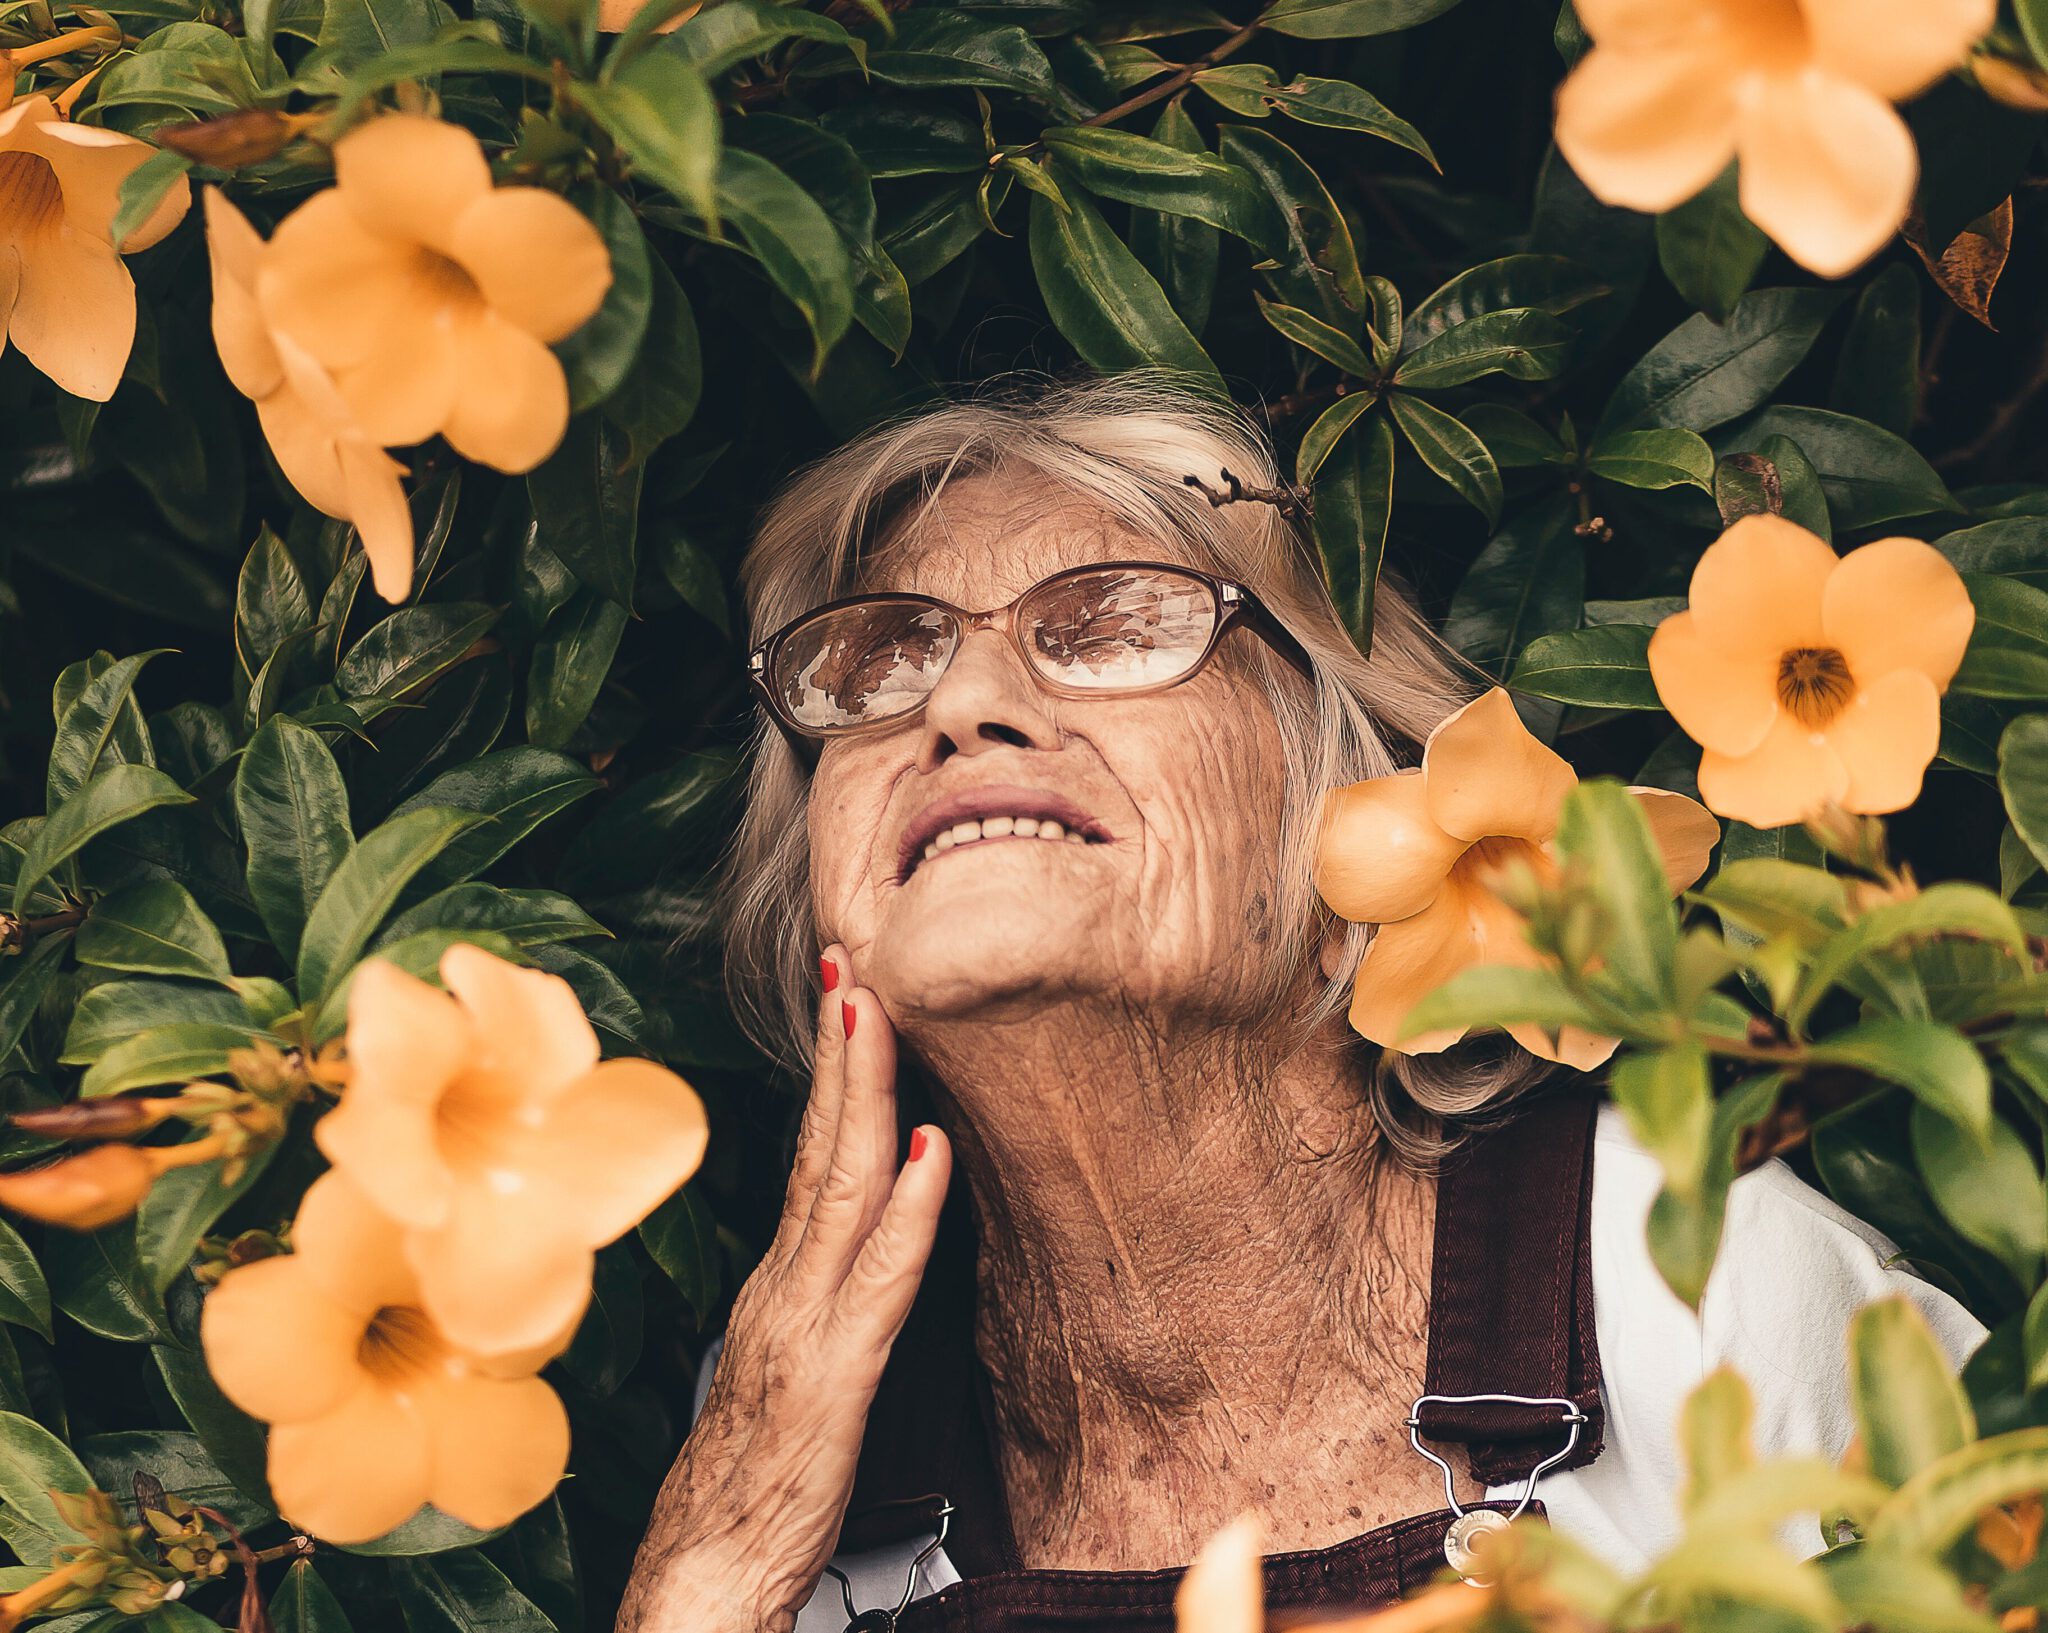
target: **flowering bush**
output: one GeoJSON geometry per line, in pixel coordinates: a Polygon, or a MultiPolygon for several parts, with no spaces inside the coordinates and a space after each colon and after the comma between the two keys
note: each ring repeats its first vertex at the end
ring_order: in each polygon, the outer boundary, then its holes
{"type": "MultiPolygon", "coordinates": [[[[2039,1438],[2048,1432],[2048,537],[2040,143],[2048,86],[2045,0],[1250,0],[121,0],[0,2],[0,888],[0,1542],[0,1624],[64,1628],[603,1628],[684,1419],[695,1362],[781,1188],[768,1083],[724,1008],[708,891],[751,718],[729,586],[754,507],[784,472],[889,412],[1008,366],[1169,367],[1260,412],[1313,496],[1312,535],[1337,608],[1368,651],[1382,562],[1401,566],[1449,640],[1496,682],[1403,774],[1336,792],[1316,880],[1339,915],[1381,924],[1351,1017],[1381,1047],[1427,1049],[1491,1026],[1607,1081],[1667,1173],[1651,1247],[1681,1295],[1704,1285],[1733,1175],[1782,1154],[1968,1302],[1994,1330],[1956,1391],[1889,1316],[1858,1328],[1864,1466],[1795,1473],[1840,1505],[1827,1562],[1774,1564],[1761,1524],[1795,1489],[1746,1458],[1737,1381],[1694,1402],[1698,1534],[1642,1595],[1536,1543],[1496,1595],[1420,1601],[1402,1627],[1483,1610],[1548,1625],[1771,1625],[2022,1629],[2041,1600],[2039,1438]]],[[[1242,1567],[1205,1607],[1234,1631],[1260,1613],[1242,1567]]]]}

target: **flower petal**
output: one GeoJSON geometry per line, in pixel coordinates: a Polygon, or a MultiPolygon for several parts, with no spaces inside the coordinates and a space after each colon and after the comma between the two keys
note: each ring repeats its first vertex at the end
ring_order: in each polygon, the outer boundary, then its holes
{"type": "Polygon", "coordinates": [[[419,1278],[422,1304],[450,1341],[479,1356],[541,1346],[564,1330],[589,1299],[594,1258],[589,1245],[561,1227],[575,1215],[572,1203],[544,1181],[522,1174],[518,1189],[498,1190],[490,1174],[462,1186],[446,1227],[407,1233],[406,1252],[419,1278]]]}
{"type": "Polygon", "coordinates": [[[274,1427],[269,1438],[269,1479],[279,1514],[313,1535],[338,1544],[365,1543],[388,1532],[412,1516],[429,1499],[431,1455],[427,1428],[416,1409],[390,1390],[369,1383],[323,1417],[274,1427]]]}
{"type": "Polygon", "coordinates": [[[416,291],[403,310],[394,317],[377,350],[364,360],[334,370],[334,380],[353,418],[371,442],[386,447],[417,443],[444,430],[470,382],[465,378],[465,350],[457,335],[462,324],[443,320],[450,315],[428,303],[426,292],[416,291]]]}
{"type": "Polygon", "coordinates": [[[1749,647],[1731,651],[1702,639],[1692,611],[1677,612],[1661,621],[1649,641],[1648,662],[1660,700],[1688,736],[1723,753],[1739,755],[1753,750],[1762,740],[1778,713],[1774,656],[1749,647]]]}
{"type": "Polygon", "coordinates": [[[1629,790],[1644,810],[1673,894],[1688,888],[1705,872],[1712,850],[1721,838],[1721,829],[1713,814],[1697,801],[1673,791],[1645,786],[1631,786],[1629,790]]]}
{"type": "Polygon", "coordinates": [[[507,1525],[546,1498],[565,1474],[570,1442],[568,1418],[554,1390],[537,1378],[512,1379],[454,1378],[438,1383],[422,1404],[430,1438],[431,1471],[428,1498],[438,1510],[481,1530],[507,1525]]]}
{"type": "Polygon", "coordinates": [[[549,1104],[545,1126],[535,1142],[556,1188],[574,1204],[575,1217],[560,1220],[558,1228],[591,1247],[600,1246],[625,1233],[682,1185],[699,1167],[709,1135],[704,1106],[694,1090],[675,1073],[646,1060],[623,1058],[604,1062],[549,1104]]]}
{"type": "Polygon", "coordinates": [[[335,1168],[317,1178],[302,1196],[292,1229],[294,1256],[337,1302],[359,1313],[365,1322],[381,1307],[418,1304],[417,1280],[404,1256],[402,1229],[347,1172],[335,1168]]]}
{"type": "Polygon", "coordinates": [[[1525,728],[1506,690],[1495,687],[1447,718],[1431,732],[1422,761],[1430,817],[1446,833],[1469,842],[1490,836],[1508,836],[1541,841],[1554,833],[1561,803],[1578,782],[1569,764],[1525,728]]]}
{"type": "Polygon", "coordinates": [[[1468,843],[1444,833],[1428,816],[1426,784],[1419,769],[1367,780],[1331,791],[1324,805],[1324,823],[1314,865],[1315,886],[1331,909],[1345,919],[1360,922],[1384,922],[1406,918],[1428,907],[1468,843]]]}
{"type": "Polygon", "coordinates": [[[1537,957],[1522,932],[1521,920],[1474,877],[1474,869],[1462,866],[1454,870],[1437,900],[1420,914],[1379,928],[1360,965],[1349,1015],[1352,1027],[1369,1040],[1403,1054],[1440,1052],[1464,1037],[1465,1029],[1442,1029],[1403,1041],[1399,1037],[1408,1014],[1423,997],[1466,968],[1485,962],[1533,964],[1537,957]]]}
{"type": "Polygon", "coordinates": [[[1888,100],[1901,101],[1914,96],[1964,60],[1973,45],[1990,30],[1996,18],[1996,0],[1800,0],[1816,59],[1824,69],[1856,82],[1888,100]]]}
{"type": "MultiPolygon", "coordinates": [[[[66,220],[76,229],[106,241],[119,204],[119,189],[131,174],[158,151],[151,144],[112,130],[53,119],[25,128],[15,146],[21,151],[38,153],[52,164],[62,190],[66,220]]],[[[190,204],[190,185],[181,177],[125,241],[121,253],[136,253],[161,240],[181,221],[190,204]]]]}
{"type": "Polygon", "coordinates": [[[267,441],[284,476],[307,503],[337,520],[349,520],[347,487],[334,437],[288,385],[271,393],[257,404],[257,416],[267,441]]]}
{"type": "Polygon", "coordinates": [[[1593,195],[1608,203],[1646,211],[1664,211],[1692,197],[1722,172],[1736,151],[1737,125],[1733,76],[1717,57],[1687,48],[1632,50],[1596,45],[1558,90],[1555,137],[1559,150],[1593,195]]]}
{"type": "Polygon", "coordinates": [[[1787,649],[1825,644],[1821,610],[1824,587],[1840,560],[1826,541],[1780,516],[1757,514],[1741,518],[1704,552],[1692,575],[1689,598],[1693,632],[1701,640],[1726,652],[1767,653],[1774,686],[1777,657],[1787,649]]]}
{"type": "Polygon", "coordinates": [[[501,187],[472,202],[455,221],[448,240],[448,254],[466,269],[495,313],[545,343],[563,340],[597,312],[613,279],[610,258],[601,236],[585,216],[559,195],[534,186],[501,187]]]}
{"type": "Polygon", "coordinates": [[[340,470],[346,493],[347,516],[358,532],[371,567],[372,581],[378,595],[391,604],[404,601],[410,593],[414,567],[415,545],[411,513],[400,478],[404,468],[369,441],[352,439],[338,447],[340,470]]]}
{"type": "Polygon", "coordinates": [[[136,323],[135,285],[123,262],[107,242],[62,223],[26,247],[19,289],[9,324],[9,336],[27,360],[69,394],[88,400],[106,402],[118,386],[132,347],[136,323]]]}
{"type": "Polygon", "coordinates": [[[1738,193],[1743,212],[1797,262],[1824,277],[1839,277],[1855,269],[1883,247],[1905,219],[1917,180],[1918,163],[1912,135],[1888,101],[1847,79],[1811,69],[1796,73],[1758,76],[1744,105],[1739,138],[1740,170],[1738,193]]]}
{"type": "Polygon", "coordinates": [[[363,228],[392,240],[428,244],[445,253],[452,225],[492,187],[489,168],[477,139],[461,126],[419,115],[389,112],[353,129],[334,146],[337,191],[363,228]]]}
{"type": "Polygon", "coordinates": [[[1713,812],[1763,829],[1798,822],[1830,799],[1840,800],[1849,785],[1849,774],[1825,735],[1809,731],[1782,713],[1765,740],[1747,756],[1724,756],[1709,748],[1703,754],[1698,779],[1703,801],[1713,812]]]}
{"type": "Polygon", "coordinates": [[[573,990],[564,979],[540,970],[522,968],[472,945],[462,942],[449,948],[439,965],[442,979],[472,1019],[480,1055],[514,1092],[535,1099],[552,1098],[592,1069],[600,1056],[597,1038],[573,990]]]}
{"type": "Polygon", "coordinates": [[[1938,689],[1945,689],[1959,666],[1974,627],[1976,610],[1957,570],[1936,548],[1916,539],[1897,536],[1868,543],[1845,556],[1825,588],[1822,611],[1828,641],[1841,650],[1860,686],[1868,685],[1889,671],[1908,667],[1926,675],[1938,689]]]}
{"type": "Polygon", "coordinates": [[[204,189],[203,202],[213,286],[211,327],[225,372],[238,391],[259,402],[277,389],[284,377],[284,367],[256,301],[255,281],[265,243],[240,210],[215,186],[204,189]]]}
{"type": "Polygon", "coordinates": [[[366,1327],[366,1316],[339,1303],[296,1254],[259,1261],[231,1270],[207,1296],[201,1309],[201,1332],[208,1370],[224,1394],[245,1412],[266,1422],[290,1422],[323,1416],[367,1381],[357,1355],[366,1327]]]}
{"type": "Polygon", "coordinates": [[[563,366],[543,342],[488,310],[463,326],[456,347],[461,382],[442,430],[450,443],[463,456],[512,475],[528,471],[548,457],[562,440],[569,414],[569,395],[563,366]]]}
{"type": "Polygon", "coordinates": [[[410,321],[422,305],[416,251],[372,233],[359,222],[335,188],[314,195],[277,224],[257,276],[257,295],[268,321],[303,346],[331,372],[351,367],[370,359],[382,359],[392,346],[392,330],[419,326],[410,321]]]}
{"type": "Polygon", "coordinates": [[[1940,700],[1935,684],[1918,668],[1899,668],[1860,688],[1843,713],[1827,727],[1826,738],[1848,771],[1849,785],[1841,800],[1846,810],[1878,815],[1903,809],[1919,797],[1924,774],[1937,751],[1940,733],[1940,700]]]}

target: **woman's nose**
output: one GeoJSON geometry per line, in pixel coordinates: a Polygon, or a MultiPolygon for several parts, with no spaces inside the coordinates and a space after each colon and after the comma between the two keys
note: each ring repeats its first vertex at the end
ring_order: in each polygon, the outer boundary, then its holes
{"type": "Polygon", "coordinates": [[[956,752],[974,754],[999,745],[1055,749],[1059,735],[1047,707],[1049,699],[1025,668],[1013,645],[998,630],[985,628],[967,633],[927,700],[920,721],[919,768],[929,773],[956,752]]]}

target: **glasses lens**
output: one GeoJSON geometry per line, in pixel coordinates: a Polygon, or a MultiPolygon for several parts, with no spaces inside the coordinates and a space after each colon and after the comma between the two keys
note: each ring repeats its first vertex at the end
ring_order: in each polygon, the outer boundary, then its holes
{"type": "Polygon", "coordinates": [[[919,602],[878,599],[824,613],[790,633],[777,653],[773,683],[796,723],[814,729],[845,727],[893,717],[919,705],[944,670],[957,639],[951,615],[919,602]]]}
{"type": "Polygon", "coordinates": [[[1198,579],[1162,568],[1107,568],[1074,573],[1047,584],[1020,612],[1035,661],[1046,677],[1076,689],[1132,690],[1173,680],[1192,670],[1209,646],[1219,614],[1210,586],[1198,579]]]}

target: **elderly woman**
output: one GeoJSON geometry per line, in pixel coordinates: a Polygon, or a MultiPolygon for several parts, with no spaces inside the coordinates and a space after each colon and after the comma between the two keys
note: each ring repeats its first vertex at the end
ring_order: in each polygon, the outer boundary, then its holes
{"type": "Polygon", "coordinates": [[[1395,770],[1477,690],[1395,587],[1382,587],[1370,662],[1346,636],[1262,438],[1239,415],[1160,378],[1126,377],[943,405],[873,430],[794,479],[768,505],[744,572],[765,723],[728,881],[732,982],[754,1028],[811,1079],[779,1230],[736,1303],[643,1545],[619,1626],[628,1633],[1170,1629],[1175,1582],[1207,1536],[1248,1508],[1262,1516],[1272,1610],[1382,1605],[1471,1555],[1472,1532],[1526,1506],[1623,1567],[1639,1566],[1676,1532],[1676,1409],[1705,1371],[1730,1361],[1759,1389],[1759,1449],[1841,1452],[1854,1431],[1843,1387],[1842,1327],[1867,1298],[1907,1291],[1958,1359],[1982,1332],[1960,1305],[1894,1266],[1888,1243],[1773,1163],[1736,1183],[1723,1256],[1698,1317],[1662,1287],[1643,1243],[1660,1172],[1583,1079],[1493,1039],[1417,1056],[1367,1046],[1345,1015],[1374,928],[1332,917],[1312,882],[1323,794],[1395,770]],[[903,1131],[898,1086],[929,1118],[903,1131]]]}

